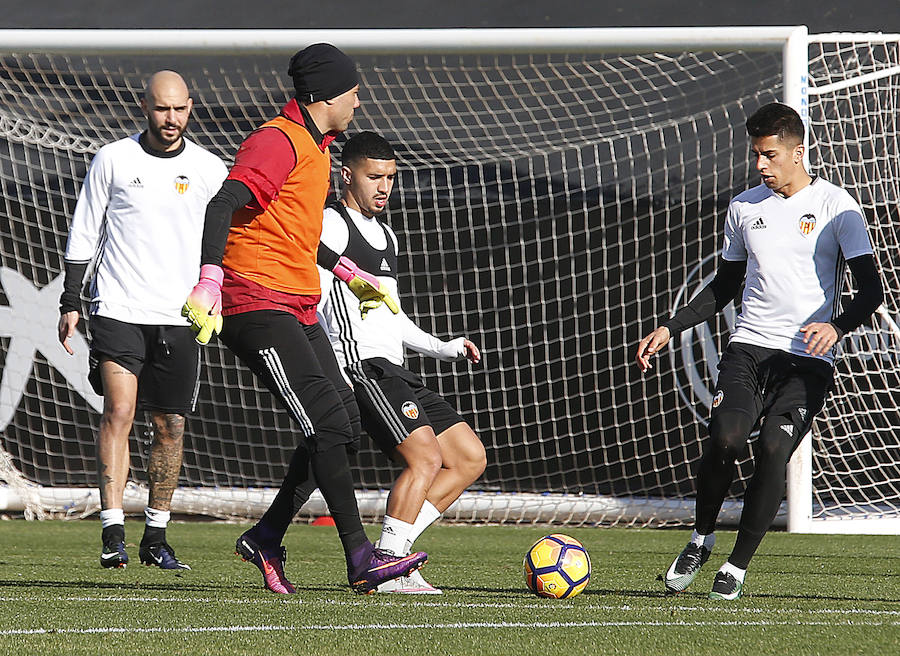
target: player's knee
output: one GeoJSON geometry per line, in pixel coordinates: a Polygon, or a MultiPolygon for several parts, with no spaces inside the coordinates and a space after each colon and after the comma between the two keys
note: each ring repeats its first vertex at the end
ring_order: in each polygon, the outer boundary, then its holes
{"type": "Polygon", "coordinates": [[[746,413],[726,410],[715,414],[711,419],[709,426],[710,441],[708,446],[724,461],[736,461],[742,454],[745,448],[748,436],[753,423],[746,413]]]}
{"type": "Polygon", "coordinates": [[[341,406],[334,408],[332,412],[326,413],[313,419],[315,451],[326,451],[336,446],[340,445],[346,448],[354,443],[354,430],[345,409],[341,406]]]}
{"type": "Polygon", "coordinates": [[[102,417],[102,421],[112,427],[119,428],[128,426],[129,428],[134,418],[135,410],[135,404],[129,400],[117,400],[105,399],[102,417]]]}
{"type": "Polygon", "coordinates": [[[756,460],[774,463],[787,463],[793,451],[797,441],[797,429],[789,416],[770,417],[762,426],[756,448],[756,460]]]}
{"type": "Polygon", "coordinates": [[[439,444],[432,438],[427,440],[425,435],[418,435],[414,433],[395,449],[395,454],[404,465],[409,475],[419,483],[427,488],[438,474],[443,464],[439,444]]]}
{"type": "Polygon", "coordinates": [[[486,457],[486,451],[480,440],[476,440],[465,453],[465,457],[462,466],[467,478],[472,482],[481,476],[485,471],[487,462],[486,457]]]}
{"type": "Polygon", "coordinates": [[[442,466],[442,461],[441,454],[439,449],[419,449],[413,458],[407,460],[407,465],[417,477],[423,480],[432,481],[438,474],[442,466]]]}

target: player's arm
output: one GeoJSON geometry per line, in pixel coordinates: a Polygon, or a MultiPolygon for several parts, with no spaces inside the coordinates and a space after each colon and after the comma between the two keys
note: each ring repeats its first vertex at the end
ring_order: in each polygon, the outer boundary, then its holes
{"type": "Polygon", "coordinates": [[[481,357],[480,351],[476,345],[466,338],[460,337],[447,341],[443,341],[418,327],[405,313],[401,313],[402,317],[403,337],[403,345],[419,353],[444,361],[453,361],[465,358],[474,364],[479,362],[481,357]]]}
{"type": "Polygon", "coordinates": [[[805,325],[799,329],[804,335],[804,341],[807,345],[806,352],[814,356],[822,356],[847,334],[869,320],[883,301],[883,286],[877,268],[874,256],[870,254],[865,254],[846,261],[856,283],[857,292],[847,304],[839,315],[829,322],[818,322],[805,325]]]}
{"type": "Polygon", "coordinates": [[[205,213],[203,234],[201,244],[201,264],[198,282],[188,296],[182,309],[182,315],[189,320],[197,342],[201,344],[207,344],[214,333],[220,333],[223,323],[221,312],[221,291],[224,275],[221,265],[232,215],[235,211],[253,201],[254,196],[249,188],[241,181],[226,179],[221,188],[209,202],[205,213]]]}
{"type": "Polygon", "coordinates": [[[670,318],[641,340],[637,348],[636,361],[643,373],[653,367],[649,359],[657,353],[673,338],[684,330],[699,324],[712,318],[737,296],[746,272],[746,260],[733,261],[722,259],[712,281],[707,285],[685,306],[681,308],[670,318]]]}
{"type": "Polygon", "coordinates": [[[63,291],[60,298],[60,319],[58,323],[58,335],[60,343],[70,355],[74,353],[68,342],[75,332],[80,316],[81,309],[80,290],[90,261],[79,262],[65,261],[64,284],[63,291]]]}
{"type": "Polygon", "coordinates": [[[254,201],[255,197],[249,187],[242,181],[231,179],[226,179],[219,190],[208,203],[205,214],[204,225],[201,247],[201,266],[208,265],[220,266],[222,261],[228,232],[234,212],[254,201]]]}
{"type": "Polygon", "coordinates": [[[58,339],[69,355],[74,353],[67,341],[74,335],[80,317],[81,307],[80,292],[90,262],[96,254],[110,197],[110,189],[112,177],[112,164],[108,149],[101,149],[94,158],[86,175],[78,198],[70,227],[64,261],[64,282],[63,291],[60,297],[60,318],[58,324],[58,339]]]}

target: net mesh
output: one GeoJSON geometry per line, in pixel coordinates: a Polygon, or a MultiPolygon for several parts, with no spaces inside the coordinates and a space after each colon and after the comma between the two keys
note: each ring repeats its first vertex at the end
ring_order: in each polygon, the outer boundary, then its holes
{"type": "Polygon", "coordinates": [[[813,43],[810,50],[810,112],[812,165],[822,176],[851,190],[865,210],[885,289],[885,302],[873,325],[865,326],[843,342],[843,356],[837,363],[836,388],[826,408],[825,430],[817,431],[813,453],[814,519],[890,517],[900,522],[900,439],[896,429],[900,422],[900,406],[895,392],[900,386],[900,333],[897,329],[900,281],[897,261],[900,188],[900,118],[900,40],[870,40],[862,36],[855,40],[851,37],[823,38],[813,43]]]}
{"type": "MultiPolygon", "coordinates": [[[[482,347],[485,360],[475,369],[412,356],[407,365],[458,406],[488,450],[488,469],[471,490],[470,506],[449,516],[480,521],[667,524],[691,521],[694,472],[718,358],[732,315],[728,314],[686,335],[649,375],[641,376],[632,362],[635,343],[689,296],[713,269],[727,201],[756,181],[748,176],[744,118],[759,105],[782,97],[780,54],[737,52],[628,55],[452,55],[359,57],[363,100],[351,130],[377,130],[396,146],[399,172],[387,219],[400,237],[401,303],[422,328],[444,338],[465,334],[482,347]]],[[[283,57],[115,56],[21,55],[4,55],[0,75],[0,209],[9,220],[0,225],[0,335],[3,376],[0,404],[2,446],[25,481],[53,488],[94,485],[94,439],[102,400],[87,390],[84,340],[70,359],[54,339],[68,221],[91,156],[101,145],[142,128],[138,100],[145,78],[156,69],[172,68],[184,74],[195,101],[190,137],[229,161],[247,132],[276,113],[289,95],[283,57]]],[[[188,423],[182,486],[253,491],[279,484],[298,434],[226,348],[206,347],[200,406],[188,423]]],[[[859,440],[854,403],[891,394],[881,373],[850,378],[851,369],[870,361],[859,357],[841,368],[841,431],[859,440]],[[862,395],[847,386],[867,385],[862,395]]],[[[360,491],[388,489],[397,471],[364,442],[355,471],[360,491]]],[[[150,427],[140,419],[132,443],[132,479],[144,484],[150,427]]],[[[863,485],[878,454],[863,449],[843,460],[863,485]]],[[[194,509],[212,516],[242,512],[211,497],[194,509]]],[[[844,444],[829,415],[816,426],[818,446],[827,434],[844,444]]],[[[751,467],[749,452],[730,493],[738,499],[751,467]]],[[[888,213],[868,217],[885,223],[877,247],[891,248],[888,213]]],[[[883,477],[864,495],[885,494],[883,477]]]]}

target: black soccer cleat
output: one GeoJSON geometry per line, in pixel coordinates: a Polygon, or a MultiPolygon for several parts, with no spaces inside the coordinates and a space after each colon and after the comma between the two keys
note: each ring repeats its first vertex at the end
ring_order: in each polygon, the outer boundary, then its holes
{"type": "Polygon", "coordinates": [[[715,577],[712,589],[709,595],[709,599],[729,601],[735,600],[741,597],[742,593],[743,584],[739,581],[730,573],[719,570],[715,577]]]}
{"type": "Polygon", "coordinates": [[[126,568],[129,559],[125,547],[124,541],[112,541],[103,543],[100,559],[101,566],[105,568],[126,568]]]}
{"type": "Polygon", "coordinates": [[[691,541],[673,562],[665,575],[665,585],[667,593],[674,594],[680,593],[688,587],[696,577],[702,566],[709,558],[711,551],[704,546],[698,546],[691,541]]]}
{"type": "Polygon", "coordinates": [[[142,563],[148,566],[156,566],[166,570],[191,570],[190,566],[178,560],[173,549],[167,542],[152,544],[141,544],[139,551],[139,556],[142,563]]]}

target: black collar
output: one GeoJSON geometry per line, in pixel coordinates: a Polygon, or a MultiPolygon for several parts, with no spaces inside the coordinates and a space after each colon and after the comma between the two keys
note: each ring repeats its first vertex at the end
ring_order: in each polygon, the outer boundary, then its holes
{"type": "Polygon", "coordinates": [[[139,143],[145,153],[155,157],[164,158],[172,158],[177,156],[183,152],[185,148],[185,141],[183,137],[179,146],[177,149],[170,151],[162,151],[154,149],[150,146],[147,136],[147,131],[143,131],[139,137],[139,143]]]}
{"type": "Polygon", "coordinates": [[[304,125],[310,133],[315,143],[320,144],[324,141],[324,136],[320,131],[311,117],[308,111],[304,105],[298,101],[297,104],[303,117],[304,125]]]}

